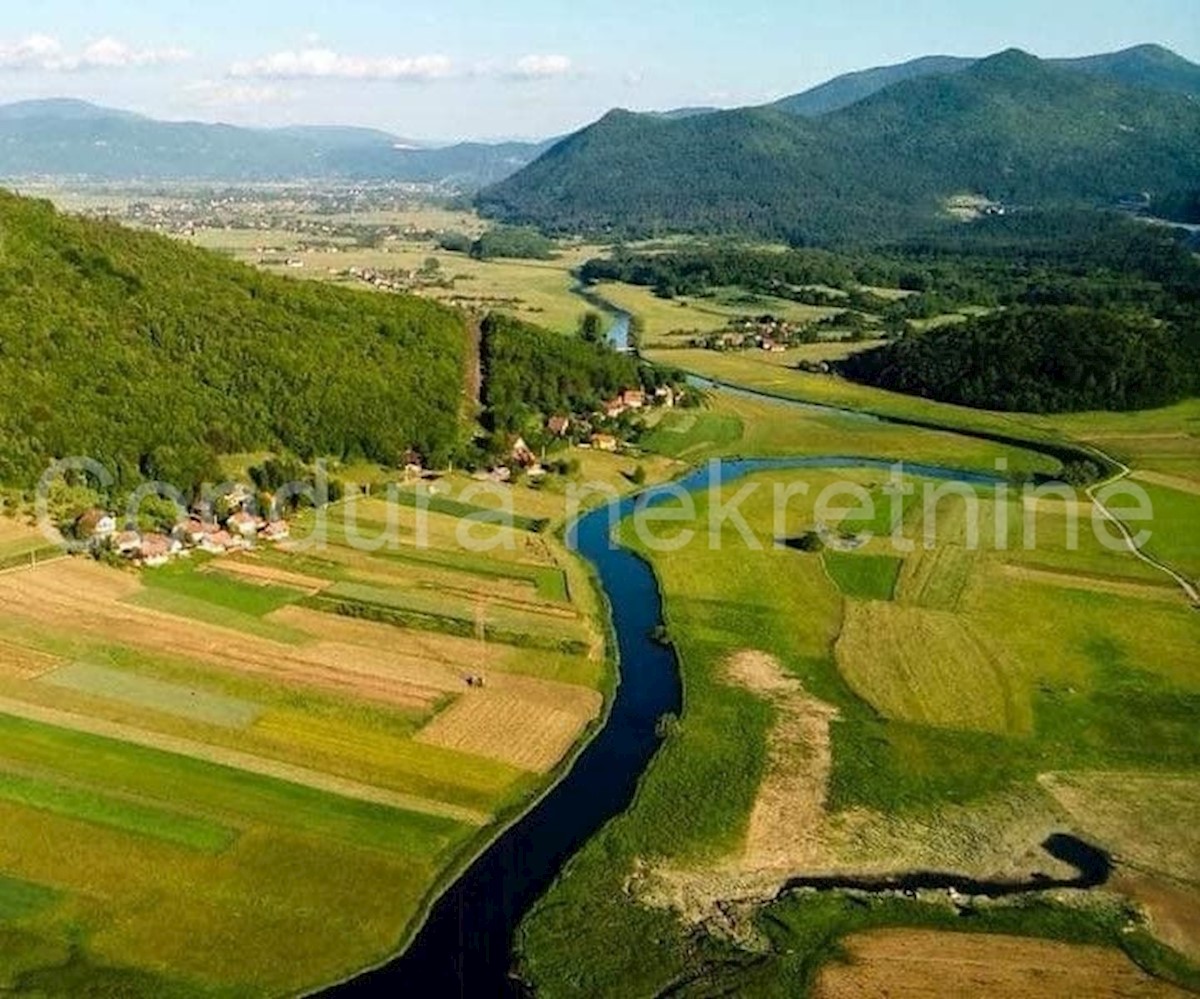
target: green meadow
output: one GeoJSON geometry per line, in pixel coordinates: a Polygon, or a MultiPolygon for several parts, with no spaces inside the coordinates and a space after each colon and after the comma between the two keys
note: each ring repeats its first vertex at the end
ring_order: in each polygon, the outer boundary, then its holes
{"type": "MultiPolygon", "coordinates": [[[[1019,498],[983,501],[979,550],[969,551],[963,501],[944,498],[935,508],[936,543],[924,546],[925,512],[915,501],[903,506],[904,533],[916,544],[900,553],[878,538],[862,551],[807,553],[773,545],[778,529],[769,486],[806,481],[812,489],[789,505],[785,535],[798,536],[816,526],[815,496],[822,487],[846,479],[881,497],[884,472],[769,471],[723,488],[725,500],[751,481],[763,486],[740,506],[760,545],[752,548],[727,524],[719,552],[706,545],[708,497],[696,494],[696,520],[658,528],[665,534],[693,526],[698,540],[668,553],[654,551],[626,523],[622,540],[651,560],[664,594],[668,634],[679,655],[686,698],[682,717],[670,724],[632,807],[592,839],[523,924],[519,948],[522,970],[545,996],[656,994],[683,980],[765,995],[790,994],[834,954],[843,934],[877,925],[939,925],[937,914],[903,902],[867,910],[838,896],[787,896],[753,918],[770,943],[764,956],[711,934],[666,906],[638,898],[629,881],[661,871],[721,870],[740,854],[758,791],[769,769],[768,738],[778,714],[769,700],[728,682],[724,664],[745,648],[770,653],[809,695],[835,708],[826,806],[834,829],[854,815],[865,825],[855,836],[829,836],[828,863],[966,870],[980,876],[1007,869],[1024,820],[1052,822],[1055,809],[1037,779],[1047,769],[1086,773],[1117,770],[1165,779],[1200,772],[1200,740],[1191,721],[1200,709],[1200,677],[1193,667],[1200,620],[1179,593],[1147,581],[1146,567],[1129,555],[1102,547],[1085,524],[1075,548],[1053,513],[1037,513],[1041,541],[1034,552],[996,546],[993,525],[1024,523],[1019,498]],[[1021,575],[1033,558],[1056,568],[1050,577],[1021,575]]],[[[1146,927],[1128,935],[1119,920],[1043,900],[990,913],[976,929],[1116,945],[1175,980],[1191,980],[1186,961],[1150,939],[1146,927]]],[[[754,431],[731,443],[695,421],[681,431],[714,452],[755,453],[754,431]]],[[[870,454],[877,428],[848,424],[830,454],[870,454]]],[[[782,410],[775,420],[801,440],[815,418],[782,410]]],[[[958,455],[969,468],[994,446],[960,437],[958,455]]],[[[1121,834],[1092,832],[1085,824],[1076,831],[1119,853],[1121,834]]],[[[914,449],[939,435],[890,427],[907,438],[896,450],[914,449]]],[[[888,528],[879,517],[842,522],[841,529],[888,528]]],[[[743,405],[717,396],[712,412],[723,414],[743,405]]],[[[654,440],[671,433],[664,419],[654,440]]]]}

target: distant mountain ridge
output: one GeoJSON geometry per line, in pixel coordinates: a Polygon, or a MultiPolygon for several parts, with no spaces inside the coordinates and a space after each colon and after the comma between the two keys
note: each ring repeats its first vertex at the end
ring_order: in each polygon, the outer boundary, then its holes
{"type": "MultiPolygon", "coordinates": [[[[964,71],[980,61],[976,58],[940,55],[926,56],[898,64],[872,68],[843,75],[798,94],[783,98],[769,106],[782,111],[807,117],[815,117],[848,107],[896,83],[936,75],[948,75],[964,71]]],[[[1124,84],[1168,91],[1200,97],[1200,67],[1159,45],[1146,44],[1116,52],[1084,57],[1046,60],[1049,64],[1106,78],[1124,84]]]]}
{"type": "Polygon", "coordinates": [[[629,236],[681,231],[749,234],[805,242],[896,236],[934,222],[947,195],[973,192],[1010,204],[1108,204],[1133,191],[1166,199],[1200,187],[1200,102],[1190,95],[1112,80],[1110,67],[1095,65],[1086,73],[1011,49],[950,73],[904,79],[849,106],[812,118],[770,107],[735,110],[674,121],[617,111],[553,147],[539,160],[478,196],[479,208],[494,218],[555,230],[629,236]]]}
{"type": "Polygon", "coordinates": [[[110,181],[195,181],[225,183],[311,179],[384,180],[436,184],[472,189],[503,179],[540,155],[550,143],[467,143],[433,148],[380,130],[347,126],[294,126],[272,129],[254,129],[200,122],[166,122],[69,98],[0,105],[0,177],[42,176],[110,181]]]}
{"type": "MultiPolygon", "coordinates": [[[[214,123],[160,121],[138,114],[66,98],[22,102],[0,106],[0,177],[27,178],[32,176],[110,181],[194,181],[220,183],[304,180],[394,181],[440,185],[453,190],[474,190],[504,181],[553,148],[558,142],[466,142],[445,146],[431,146],[375,129],[336,125],[254,129],[214,123]]],[[[928,56],[905,63],[848,74],[764,108],[796,118],[820,119],[854,106],[900,83],[962,74],[980,63],[978,59],[949,56],[928,56]]],[[[1164,91],[1200,99],[1200,67],[1158,45],[1144,45],[1118,52],[1075,59],[1051,60],[1045,64],[1127,86],[1164,91]]],[[[706,107],[688,107],[643,115],[649,120],[671,125],[716,120],[729,113],[706,107]]]]}

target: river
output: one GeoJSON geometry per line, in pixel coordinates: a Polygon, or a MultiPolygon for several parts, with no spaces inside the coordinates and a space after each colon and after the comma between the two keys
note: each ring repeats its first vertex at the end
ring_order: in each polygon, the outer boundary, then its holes
{"type": "MultiPolygon", "coordinates": [[[[636,504],[654,504],[669,495],[660,485],[586,513],[568,532],[568,541],[592,565],[608,603],[619,654],[620,680],[606,722],[559,782],[479,856],[433,905],[427,920],[406,952],[391,962],[328,991],[328,995],[352,997],[392,994],[419,983],[421,993],[440,996],[521,995],[522,986],[509,978],[513,937],[522,918],[551,884],[565,863],[599,827],[630,805],[640,779],[659,745],[658,723],[663,714],[680,712],[681,690],[675,653],[652,637],[663,621],[660,595],[653,572],[645,560],[612,542],[610,526],[634,511],[636,504]]],[[[891,468],[887,462],[854,457],[806,457],[728,461],[719,465],[720,482],[729,483],[755,472],[804,468],[891,468]]],[[[908,472],[925,477],[987,484],[999,481],[990,476],[927,465],[906,465],[908,472]]],[[[711,469],[702,466],[675,484],[690,490],[708,487],[711,469]]],[[[1037,890],[1045,885],[1003,885],[1004,892],[1037,890]]],[[[1085,876],[1091,884],[1096,878],[1094,865],[1085,876]]],[[[838,887],[831,879],[820,887],[838,887]]]]}

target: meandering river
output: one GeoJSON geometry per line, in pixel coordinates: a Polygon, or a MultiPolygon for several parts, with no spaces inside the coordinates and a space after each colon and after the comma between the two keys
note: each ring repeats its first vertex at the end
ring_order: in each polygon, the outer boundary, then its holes
{"type": "MultiPolygon", "coordinates": [[[[550,886],[569,858],[605,823],[631,805],[639,781],[659,745],[658,722],[662,715],[681,711],[680,675],[673,651],[652,637],[663,621],[660,592],[649,564],[613,542],[611,525],[633,512],[637,503],[654,504],[668,496],[661,485],[586,513],[569,531],[568,540],[593,567],[608,603],[619,654],[620,680],[607,720],[561,780],[534,806],[495,840],[432,906],[427,920],[406,952],[389,963],[328,991],[339,998],[413,993],[439,996],[522,995],[523,987],[509,976],[515,930],[529,909],[550,886]]],[[[840,456],[727,461],[717,466],[722,484],[765,470],[852,468],[889,469],[889,462],[840,456]]],[[[1099,860],[1085,845],[1060,839],[1046,845],[1060,858],[1082,860],[1080,884],[1096,884],[1107,878],[1107,860],[1099,860]]],[[[880,885],[881,889],[919,887],[928,883],[971,890],[990,890],[988,884],[928,873],[880,885]]],[[[912,475],[985,484],[997,482],[994,477],[934,466],[905,465],[912,475]]],[[[711,469],[699,468],[675,484],[691,490],[708,487],[711,469]]],[[[1002,894],[1045,889],[1045,882],[992,885],[1002,894]]],[[[815,878],[807,887],[865,887],[857,883],[815,878]]]]}

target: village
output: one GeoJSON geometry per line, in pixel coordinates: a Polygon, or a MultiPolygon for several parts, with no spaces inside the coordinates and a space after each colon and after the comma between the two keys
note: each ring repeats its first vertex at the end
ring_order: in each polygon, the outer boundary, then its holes
{"type": "Polygon", "coordinates": [[[738,317],[723,329],[693,338],[691,346],[720,351],[755,349],[774,353],[785,352],[790,346],[816,341],[816,332],[811,323],[797,323],[778,318],[772,315],[763,315],[756,317],[738,317]]]}
{"type": "Polygon", "coordinates": [[[675,385],[662,385],[652,389],[624,389],[586,416],[559,413],[548,417],[538,435],[518,435],[507,438],[498,456],[488,463],[488,468],[475,471],[475,479],[509,484],[521,476],[534,487],[554,471],[564,472],[572,464],[566,460],[550,462],[547,456],[570,447],[613,454],[636,453],[636,439],[644,427],[636,418],[648,410],[657,409],[670,410],[690,399],[685,388],[675,385]]]}
{"type": "Polygon", "coordinates": [[[94,557],[121,560],[145,568],[158,568],[177,558],[190,556],[195,551],[215,556],[252,549],[260,542],[275,543],[290,538],[290,524],[282,518],[263,517],[251,511],[252,493],[244,486],[236,486],[220,498],[221,504],[228,512],[220,518],[197,511],[180,520],[169,532],[158,530],[139,530],[129,524],[122,526],[113,513],[96,508],[87,511],[75,520],[72,532],[94,557]]]}

